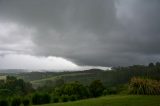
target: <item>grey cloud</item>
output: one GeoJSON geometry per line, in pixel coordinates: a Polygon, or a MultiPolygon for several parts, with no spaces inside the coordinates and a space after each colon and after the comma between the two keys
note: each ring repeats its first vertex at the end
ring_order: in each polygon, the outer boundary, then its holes
{"type": "Polygon", "coordinates": [[[36,29],[36,33],[32,34],[30,41],[34,43],[35,47],[31,48],[34,53],[38,55],[49,55],[58,56],[62,57],[67,58],[79,64],[88,65],[114,66],[121,65],[145,64],[151,61],[158,61],[160,53],[160,47],[158,47],[159,42],[160,38],[160,13],[159,15],[160,7],[160,0],[120,0],[122,1],[114,0],[44,0],[17,0],[13,1],[1,0],[0,3],[0,21],[7,22],[14,22],[20,25],[23,25],[27,27],[32,27],[36,29]]]}
{"type": "Polygon", "coordinates": [[[159,25],[160,19],[160,15],[158,11],[160,10],[159,4],[160,6],[160,1],[156,0],[151,1],[149,0],[142,0],[140,1],[136,0],[132,0],[131,4],[129,4],[127,5],[131,7],[128,10],[132,15],[133,16],[129,18],[125,18],[127,17],[127,14],[123,16],[122,15],[123,19],[122,19],[126,35],[126,39],[124,39],[124,41],[128,46],[125,48],[132,52],[138,52],[144,54],[158,54],[160,53],[160,49],[158,46],[160,38],[160,23],[159,25]]]}

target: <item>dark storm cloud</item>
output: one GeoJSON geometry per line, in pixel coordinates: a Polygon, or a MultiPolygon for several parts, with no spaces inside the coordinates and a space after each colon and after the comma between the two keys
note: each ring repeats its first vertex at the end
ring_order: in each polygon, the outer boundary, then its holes
{"type": "MultiPolygon", "coordinates": [[[[98,65],[109,66],[122,65],[141,64],[145,64],[151,61],[158,61],[160,54],[159,39],[160,41],[160,5],[160,0],[44,0],[17,0],[13,1],[5,0],[0,0],[0,22],[10,22],[25,26],[30,29],[31,26],[35,31],[35,33],[31,33],[28,38],[28,35],[20,35],[25,39],[29,40],[33,43],[34,47],[32,48],[29,46],[36,55],[47,55],[58,56],[70,59],[75,62],[79,64],[88,65],[98,65]]],[[[27,29],[21,28],[25,31],[27,29]]],[[[21,43],[22,45],[25,43],[21,43]]]]}

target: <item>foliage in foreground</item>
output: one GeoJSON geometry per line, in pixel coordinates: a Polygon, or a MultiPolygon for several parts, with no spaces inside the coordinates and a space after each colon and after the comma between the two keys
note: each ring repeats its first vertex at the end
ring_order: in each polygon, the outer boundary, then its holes
{"type": "Polygon", "coordinates": [[[101,96],[105,88],[101,81],[100,80],[96,80],[92,82],[89,87],[89,90],[92,97],[96,97],[101,96]]]}
{"type": "Polygon", "coordinates": [[[0,100],[0,106],[8,106],[9,104],[7,100],[0,100]]]}
{"type": "Polygon", "coordinates": [[[51,98],[49,94],[43,94],[35,93],[32,98],[32,104],[36,105],[39,104],[45,104],[50,103],[51,98]]]}
{"type": "Polygon", "coordinates": [[[15,98],[13,98],[11,105],[12,106],[20,106],[21,102],[21,99],[17,97],[15,98]]]}
{"type": "Polygon", "coordinates": [[[63,85],[59,90],[59,94],[60,96],[65,95],[66,95],[70,96],[75,95],[80,99],[87,98],[89,95],[87,88],[87,87],[84,86],[84,85],[77,81],[69,83],[63,85]]]}
{"type": "Polygon", "coordinates": [[[7,98],[11,96],[18,96],[16,95],[21,96],[23,96],[28,94],[34,91],[33,90],[31,83],[27,82],[25,82],[25,81],[21,79],[17,79],[16,77],[12,76],[6,76],[6,81],[1,81],[0,79],[0,98],[7,98]]]}
{"type": "Polygon", "coordinates": [[[22,101],[23,105],[25,106],[29,106],[30,102],[31,101],[27,98],[24,98],[22,101]]]}
{"type": "Polygon", "coordinates": [[[148,79],[138,78],[135,77],[131,79],[129,87],[130,87],[130,93],[132,94],[136,94],[151,95],[160,95],[160,81],[148,79]]]}

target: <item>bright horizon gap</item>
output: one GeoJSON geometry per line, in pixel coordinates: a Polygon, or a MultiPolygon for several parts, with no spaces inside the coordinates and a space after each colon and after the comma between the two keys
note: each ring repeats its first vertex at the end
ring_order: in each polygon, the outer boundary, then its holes
{"type": "Polygon", "coordinates": [[[60,71],[76,71],[92,69],[93,69],[110,70],[111,68],[112,67],[95,66],[80,66],[73,62],[68,60],[61,57],[49,56],[36,56],[25,54],[7,54],[3,56],[0,56],[0,68],[1,70],[10,69],[22,69],[30,71],[30,70],[35,71],[41,71],[43,70],[59,72],[60,71]]]}

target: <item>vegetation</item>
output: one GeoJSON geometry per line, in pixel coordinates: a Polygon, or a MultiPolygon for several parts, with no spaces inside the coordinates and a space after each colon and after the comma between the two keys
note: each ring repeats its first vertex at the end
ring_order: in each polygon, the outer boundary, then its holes
{"type": "Polygon", "coordinates": [[[100,80],[96,80],[92,82],[89,87],[89,90],[92,97],[96,97],[101,96],[105,88],[103,84],[102,84],[100,80]]]}
{"type": "Polygon", "coordinates": [[[62,95],[61,98],[62,102],[66,102],[69,101],[69,96],[67,95],[62,95]]]}
{"type": "Polygon", "coordinates": [[[36,105],[39,104],[45,104],[50,103],[51,99],[51,98],[49,94],[43,94],[35,93],[32,98],[32,104],[36,105]]]}
{"type": "Polygon", "coordinates": [[[132,94],[136,94],[151,95],[160,95],[160,81],[148,79],[138,78],[135,77],[131,79],[130,86],[130,93],[132,94]]]}
{"type": "MultiPolygon", "coordinates": [[[[120,84],[125,84],[133,77],[146,77],[152,79],[160,80],[160,67],[159,62],[155,63],[151,63],[147,66],[143,65],[136,65],[125,67],[114,67],[113,66],[112,71],[105,71],[97,69],[93,69],[89,70],[72,72],[33,72],[27,73],[9,74],[6,75],[16,76],[18,78],[24,79],[26,81],[30,81],[32,84],[34,88],[42,87],[43,90],[47,91],[46,89],[52,90],[48,89],[51,87],[53,88],[54,87],[63,85],[65,83],[71,82],[78,81],[82,84],[86,86],[87,86],[94,80],[101,80],[105,87],[109,87],[114,86],[120,84]],[[43,86],[45,86],[45,89],[43,89],[43,86]],[[153,65],[150,65],[151,64],[153,65]]],[[[2,75],[4,75],[3,73],[2,75]]],[[[41,91],[42,93],[42,90],[41,91]]]]}
{"type": "MultiPolygon", "coordinates": [[[[142,65],[136,65],[125,67],[114,67],[113,66],[112,71],[104,71],[96,69],[87,70],[83,71],[73,72],[66,72],[50,73],[52,72],[46,73],[41,73],[41,74],[37,72],[37,76],[40,75],[38,79],[31,80],[31,84],[32,83],[34,88],[45,86],[45,88],[54,87],[55,87],[58,85],[62,86],[65,82],[66,83],[77,81],[86,86],[88,86],[92,81],[97,80],[101,80],[105,87],[111,87],[117,85],[125,84],[133,77],[144,77],[146,78],[160,80],[160,69],[159,62],[158,62],[155,64],[146,66],[142,65]]],[[[27,80],[28,76],[34,74],[35,77],[36,73],[34,72],[35,73],[30,73],[23,75],[23,78],[27,80]]],[[[20,76],[21,76],[21,74],[17,75],[20,76]]]]}
{"type": "Polygon", "coordinates": [[[79,98],[75,95],[71,95],[70,97],[70,101],[75,101],[79,98]]]}
{"type": "MultiPolygon", "coordinates": [[[[24,81],[23,79],[19,79],[22,74],[24,79],[26,74],[22,73],[17,75],[11,76],[6,76],[1,77],[0,84],[0,106],[18,106],[22,105],[26,106],[33,105],[39,105],[53,103],[59,103],[55,105],[62,105],[61,101],[62,102],[70,102],[68,104],[72,104],[71,101],[75,101],[85,99],[91,98],[95,98],[100,96],[107,95],[117,95],[114,99],[116,103],[116,98],[125,94],[126,99],[134,97],[139,98],[142,96],[129,96],[130,94],[143,95],[160,95],[160,62],[155,63],[157,64],[151,63],[147,66],[137,65],[126,67],[115,67],[110,71],[104,71],[95,69],[83,71],[73,72],[52,73],[50,72],[44,74],[37,74],[43,76],[36,77],[39,79],[30,82],[24,81]],[[37,83],[41,84],[43,81],[43,84],[39,86],[31,85],[37,83]],[[41,80],[40,78],[45,78],[41,80]]],[[[80,101],[79,102],[72,102],[74,103],[81,103],[80,101]]],[[[100,100],[100,101],[106,103],[110,102],[105,102],[100,100]]],[[[89,99],[88,102],[93,99],[89,99]]],[[[98,100],[100,99],[94,99],[98,100]]],[[[93,103],[89,104],[90,105],[93,103]]]]}
{"type": "Polygon", "coordinates": [[[30,104],[30,100],[28,98],[24,98],[22,102],[24,106],[29,106],[30,104]]]}
{"type": "Polygon", "coordinates": [[[7,100],[0,100],[0,106],[8,106],[9,104],[7,100]]]}
{"type": "Polygon", "coordinates": [[[53,96],[52,98],[52,102],[55,103],[59,102],[59,97],[57,96],[53,96]]]}
{"type": "Polygon", "coordinates": [[[12,106],[20,106],[21,102],[21,99],[17,97],[13,98],[11,105],[12,106]]]}
{"type": "Polygon", "coordinates": [[[67,83],[63,85],[63,86],[58,89],[60,90],[59,93],[60,91],[59,96],[63,95],[67,95],[70,96],[75,95],[80,99],[87,98],[89,95],[87,88],[88,87],[83,86],[80,82],[76,81],[75,82],[67,83]]]}
{"type": "Polygon", "coordinates": [[[118,90],[114,87],[106,89],[103,91],[103,95],[108,95],[117,94],[118,92],[118,90]]]}
{"type": "Polygon", "coordinates": [[[32,85],[30,83],[26,82],[23,82],[25,81],[21,79],[17,79],[16,77],[11,76],[7,76],[6,81],[4,82],[1,81],[0,84],[0,97],[4,98],[8,98],[7,97],[16,95],[17,97],[17,95],[20,96],[25,95],[32,92],[33,90],[32,85]]]}

